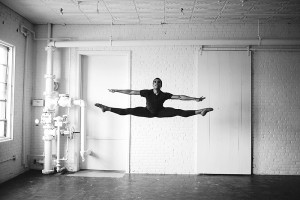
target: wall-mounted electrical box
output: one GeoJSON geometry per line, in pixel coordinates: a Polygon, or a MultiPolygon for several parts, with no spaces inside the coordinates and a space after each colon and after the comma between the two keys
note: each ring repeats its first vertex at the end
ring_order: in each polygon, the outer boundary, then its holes
{"type": "Polygon", "coordinates": [[[32,100],[32,106],[37,107],[43,107],[44,105],[44,100],[42,99],[36,99],[32,100]]]}

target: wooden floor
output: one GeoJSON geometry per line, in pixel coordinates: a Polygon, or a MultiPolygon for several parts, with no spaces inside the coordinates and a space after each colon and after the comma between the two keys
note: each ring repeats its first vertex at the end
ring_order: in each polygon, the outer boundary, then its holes
{"type": "Polygon", "coordinates": [[[121,199],[178,199],[182,200],[195,199],[215,199],[230,200],[237,199],[241,200],[248,199],[260,199],[264,200],[269,199],[300,199],[300,176],[260,176],[256,175],[252,176],[202,175],[164,175],[126,174],[120,178],[108,178],[76,177],[57,174],[53,175],[42,175],[40,171],[35,171],[31,170],[15,178],[0,185],[0,200],[25,200],[29,199],[38,200],[47,199],[78,200],[110,199],[108,200],[121,199]]]}

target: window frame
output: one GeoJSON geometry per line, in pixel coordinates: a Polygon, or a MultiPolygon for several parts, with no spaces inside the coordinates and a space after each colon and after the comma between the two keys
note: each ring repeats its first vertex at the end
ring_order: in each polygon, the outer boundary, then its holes
{"type": "Polygon", "coordinates": [[[13,118],[14,108],[13,104],[14,100],[14,88],[15,68],[15,46],[12,45],[1,40],[0,41],[0,45],[5,47],[8,48],[7,57],[7,66],[6,66],[8,71],[7,76],[7,84],[6,91],[7,93],[5,110],[6,118],[6,122],[5,126],[6,132],[5,136],[1,137],[0,138],[0,143],[2,142],[9,141],[13,140],[13,118]]]}

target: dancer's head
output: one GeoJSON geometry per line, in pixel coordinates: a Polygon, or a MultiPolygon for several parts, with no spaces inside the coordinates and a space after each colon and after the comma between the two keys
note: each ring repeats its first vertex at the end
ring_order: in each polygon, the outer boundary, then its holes
{"type": "Polygon", "coordinates": [[[155,78],[153,81],[153,88],[156,89],[160,89],[162,86],[162,80],[159,78],[155,78]]]}

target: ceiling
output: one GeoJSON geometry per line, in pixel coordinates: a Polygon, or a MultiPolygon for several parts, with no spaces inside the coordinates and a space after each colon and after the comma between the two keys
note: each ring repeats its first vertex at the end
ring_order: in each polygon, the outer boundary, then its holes
{"type": "Polygon", "coordinates": [[[215,23],[290,23],[300,23],[300,0],[0,0],[4,4],[24,17],[34,24],[44,24],[48,23],[57,24],[151,24],[192,24],[215,23]]]}

